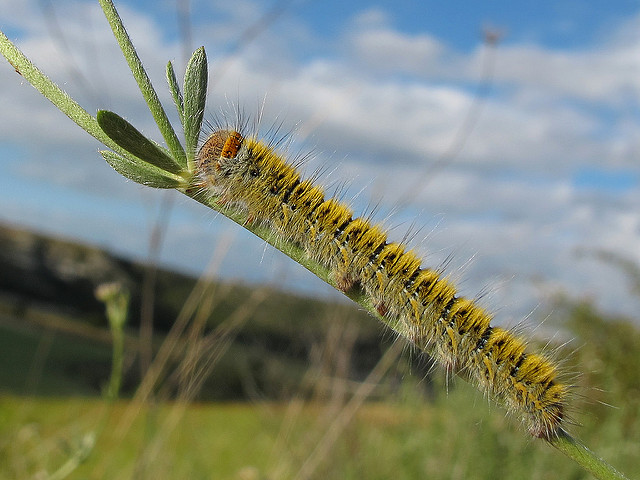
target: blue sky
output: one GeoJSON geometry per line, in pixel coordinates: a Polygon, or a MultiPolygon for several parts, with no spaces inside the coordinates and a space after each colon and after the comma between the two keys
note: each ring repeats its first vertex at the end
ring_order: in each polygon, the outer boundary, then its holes
{"type": "MultiPolygon", "coordinates": [[[[208,118],[232,116],[235,102],[251,114],[265,103],[264,128],[279,122],[294,132],[292,152],[316,152],[304,171],[325,170],[321,181],[330,188],[346,184],[345,198],[359,211],[378,204],[377,218],[392,229],[391,238],[402,239],[407,228],[413,232],[413,243],[425,257],[425,264],[437,267],[450,258],[448,271],[467,296],[489,291],[483,302],[505,323],[515,323],[532,311],[543,312],[557,293],[590,298],[607,311],[634,314],[639,306],[621,272],[597,259],[596,251],[613,252],[640,264],[640,163],[640,5],[637,1],[447,2],[352,2],[296,0],[276,3],[256,0],[180,2],[190,5],[190,45],[185,47],[176,18],[176,0],[115,2],[168,110],[172,108],[164,83],[164,67],[171,59],[182,72],[186,50],[205,44],[209,58],[211,83],[208,118]],[[240,39],[276,5],[287,6],[248,43],[240,39]],[[501,34],[493,48],[482,41],[487,29],[501,34]]],[[[226,278],[264,282],[323,295],[332,293],[305,271],[231,223],[183,197],[147,189],[122,179],[103,162],[97,152],[99,145],[42,99],[4,61],[0,62],[0,221],[104,246],[120,254],[146,259],[150,233],[158,218],[169,217],[161,262],[199,275],[213,257],[216,275],[226,278]]],[[[160,140],[95,0],[0,0],[0,26],[39,66],[91,112],[103,107],[120,113],[146,133],[160,140]]]]}

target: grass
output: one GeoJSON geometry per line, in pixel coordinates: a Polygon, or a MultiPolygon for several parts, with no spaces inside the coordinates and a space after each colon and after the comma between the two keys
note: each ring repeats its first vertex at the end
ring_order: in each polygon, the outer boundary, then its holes
{"type": "MultiPolygon", "coordinates": [[[[591,479],[583,469],[553,449],[539,448],[539,443],[522,436],[516,425],[472,387],[460,380],[447,381],[441,376],[425,379],[415,366],[404,362],[403,382],[389,389],[390,377],[384,377],[376,401],[366,400],[350,421],[341,418],[355,390],[336,386],[358,384],[338,368],[343,350],[335,346],[358,341],[346,341],[351,321],[338,317],[325,320],[327,335],[316,340],[320,354],[306,361],[307,372],[291,373],[291,362],[277,362],[268,348],[243,347],[241,342],[234,344],[215,367],[201,394],[205,398],[226,384],[240,381],[248,364],[258,368],[263,382],[250,402],[209,402],[164,400],[157,396],[140,405],[129,399],[112,402],[99,397],[102,385],[94,379],[108,380],[110,345],[81,336],[33,328],[23,319],[5,320],[0,337],[0,348],[7,360],[0,369],[4,393],[0,399],[0,478],[141,479],[211,478],[234,479],[359,478],[440,479],[548,478],[591,479]],[[97,441],[85,461],[65,477],[52,475],[75,458],[83,458],[87,438],[97,441]],[[329,432],[339,430],[326,452],[310,470],[303,470],[329,432]],[[267,386],[273,390],[272,400],[260,399],[267,386]],[[95,365],[104,362],[103,375],[96,375],[95,365]],[[80,375],[79,365],[94,375],[80,375]],[[45,393],[35,397],[27,392],[45,393]]],[[[638,474],[640,416],[637,371],[640,331],[624,319],[607,319],[584,302],[557,309],[578,344],[584,342],[571,361],[589,368],[578,380],[581,394],[614,404],[614,408],[598,403],[578,402],[578,418],[582,425],[573,428],[582,438],[632,477],[638,474]],[[607,342],[598,340],[602,328],[608,328],[607,342]],[[607,393],[597,390],[598,385],[607,385],[607,393]]],[[[268,339],[270,321],[252,321],[245,327],[268,339]]],[[[274,324],[276,331],[285,336],[282,324],[274,324]]],[[[351,366],[359,361],[355,355],[346,360],[351,366]]],[[[296,336],[298,330],[291,328],[288,335],[296,336]]],[[[367,330],[354,334],[370,337],[367,330]]]]}
{"type": "MultiPolygon", "coordinates": [[[[146,479],[207,478],[226,479],[294,479],[325,433],[336,426],[334,422],[336,409],[330,402],[318,402],[198,403],[184,404],[173,402],[144,406],[131,424],[123,426],[122,420],[132,405],[129,401],[107,402],[98,398],[53,398],[6,395],[0,401],[0,478],[48,478],[43,472],[53,472],[70,457],[86,434],[95,434],[98,441],[86,461],[67,478],[74,479],[146,479]]],[[[366,403],[346,427],[309,478],[374,479],[436,479],[555,478],[588,479],[589,475],[568,459],[551,449],[542,449],[512,428],[498,409],[492,408],[468,385],[458,381],[447,395],[427,404],[411,391],[405,391],[402,400],[366,403]]],[[[615,444],[620,453],[606,452],[633,476],[631,449],[637,456],[638,448],[633,439],[606,438],[602,445],[615,444]]],[[[609,425],[606,420],[600,424],[600,432],[609,425]]]]}
{"type": "MultiPolygon", "coordinates": [[[[236,404],[191,404],[184,411],[179,403],[144,408],[131,425],[121,435],[117,424],[130,404],[122,401],[109,405],[97,398],[30,398],[7,396],[0,400],[1,421],[0,474],[1,478],[31,478],[40,472],[56,470],[64,462],[86,433],[99,432],[96,446],[85,463],[67,478],[296,478],[296,473],[312,451],[319,437],[331,424],[327,404],[306,404],[293,415],[288,403],[236,404]],[[178,412],[179,422],[173,428],[169,419],[178,412]],[[160,455],[150,454],[159,449],[160,455]]],[[[495,411],[487,425],[467,424],[469,415],[451,410],[409,403],[401,405],[373,403],[364,405],[311,478],[498,478],[519,477],[527,471],[535,471],[542,478],[555,472],[578,475],[579,468],[549,450],[541,451],[517,434],[505,437],[502,416],[495,411]],[[536,464],[536,470],[527,470],[529,462],[536,464]],[[495,448],[500,448],[500,458],[493,455],[495,448]]],[[[461,402],[460,396],[469,396],[467,392],[451,394],[449,401],[461,402]]]]}

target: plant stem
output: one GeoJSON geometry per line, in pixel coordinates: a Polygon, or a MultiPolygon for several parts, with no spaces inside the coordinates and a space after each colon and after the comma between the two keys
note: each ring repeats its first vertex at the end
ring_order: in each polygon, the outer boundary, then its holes
{"type": "Polygon", "coordinates": [[[14,68],[16,72],[24,77],[28,82],[48,99],[61,111],[88,133],[111,149],[126,156],[126,152],[122,149],[105,134],[99,126],[95,118],[86,111],[43,73],[8,39],[4,33],[0,30],[0,52],[14,68]]]}
{"type": "Polygon", "coordinates": [[[98,0],[117,40],[119,45],[144,98],[169,149],[175,158],[182,166],[186,166],[187,162],[185,152],[167,116],[137,53],[116,9],[111,0],[98,0]]]}
{"type": "Polygon", "coordinates": [[[563,430],[558,436],[550,440],[549,443],[580,465],[589,472],[596,478],[602,480],[626,480],[627,477],[608,464],[602,459],[580,442],[563,430]]]}

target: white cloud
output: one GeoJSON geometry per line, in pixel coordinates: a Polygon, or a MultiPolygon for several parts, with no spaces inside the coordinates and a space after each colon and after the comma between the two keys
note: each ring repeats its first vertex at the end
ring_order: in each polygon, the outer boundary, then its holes
{"type": "Polygon", "coordinates": [[[566,51],[549,51],[537,46],[507,46],[499,50],[496,81],[502,83],[508,83],[543,91],[553,95],[572,98],[609,105],[622,105],[626,102],[640,104],[640,42],[630,45],[611,45],[594,50],[578,52],[566,51]]]}
{"type": "MultiPolygon", "coordinates": [[[[497,46],[495,72],[492,80],[498,87],[511,86],[519,89],[530,88],[545,94],[599,102],[621,106],[626,102],[640,103],[640,33],[640,13],[610,32],[606,44],[570,50],[550,49],[534,44],[514,44],[506,42],[497,46]]],[[[469,54],[455,51],[440,40],[425,33],[409,34],[390,27],[386,17],[380,16],[372,22],[355,19],[353,33],[347,36],[351,60],[373,70],[379,75],[410,74],[427,81],[440,80],[459,82],[477,82],[487,55],[485,47],[480,46],[469,54]]]]}
{"type": "Polygon", "coordinates": [[[360,60],[366,62],[371,65],[376,64],[379,70],[395,71],[399,70],[412,73],[424,73],[429,72],[431,66],[439,64],[442,60],[446,52],[444,46],[435,38],[429,35],[423,34],[413,36],[403,35],[398,32],[385,28],[378,28],[374,29],[368,29],[354,36],[353,41],[354,54],[358,56],[360,60]]]}

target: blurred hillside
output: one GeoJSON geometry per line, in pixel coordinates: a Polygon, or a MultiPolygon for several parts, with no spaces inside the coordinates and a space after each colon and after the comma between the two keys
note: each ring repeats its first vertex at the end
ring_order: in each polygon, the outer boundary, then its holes
{"type": "MultiPolygon", "coordinates": [[[[150,269],[145,265],[119,258],[99,249],[5,226],[0,229],[0,322],[2,350],[9,367],[0,373],[0,389],[24,393],[49,394],[98,394],[109,374],[111,358],[111,337],[105,317],[105,306],[95,298],[94,290],[101,284],[117,282],[132,293],[127,328],[124,394],[132,394],[143,375],[139,367],[139,329],[144,315],[151,315],[153,330],[153,350],[157,349],[176,321],[194,301],[197,306],[188,314],[200,317],[203,303],[207,309],[201,336],[209,335],[239,312],[245,317],[233,333],[233,341],[198,394],[199,399],[234,399],[252,397],[283,398],[299,392],[301,379],[313,364],[323,371],[334,367],[322,364],[326,361],[328,340],[342,348],[348,358],[341,374],[355,381],[361,380],[370,372],[393,339],[379,324],[365,313],[347,305],[339,305],[283,293],[271,288],[203,281],[164,269],[150,269]]],[[[405,365],[392,374],[387,384],[398,384],[405,365]]],[[[414,365],[419,381],[427,374],[414,365]]],[[[317,395],[322,382],[314,381],[313,391],[317,395]]]]}

